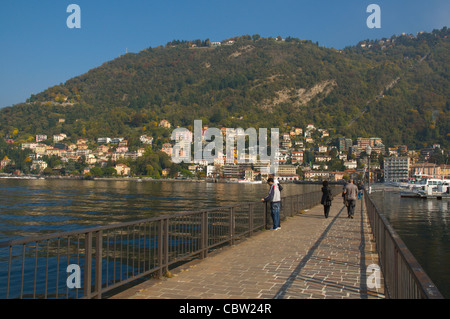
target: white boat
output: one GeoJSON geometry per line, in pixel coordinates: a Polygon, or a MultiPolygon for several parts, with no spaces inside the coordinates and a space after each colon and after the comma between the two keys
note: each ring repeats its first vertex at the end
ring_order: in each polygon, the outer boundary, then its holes
{"type": "MultiPolygon", "coordinates": [[[[421,198],[425,199],[432,198],[439,199],[450,198],[450,183],[448,182],[439,183],[436,187],[434,184],[435,181],[431,181],[429,185],[424,183],[423,188],[418,188],[415,190],[406,191],[401,193],[401,197],[406,197],[421,198]]],[[[443,180],[438,180],[441,181],[443,180]]]]}
{"type": "Polygon", "coordinates": [[[428,189],[434,190],[439,188],[439,186],[444,185],[450,185],[450,179],[443,179],[429,178],[425,178],[427,179],[423,179],[412,185],[412,188],[420,190],[425,191],[428,189]]]}
{"type": "Polygon", "coordinates": [[[255,181],[243,180],[239,180],[238,183],[254,184],[262,184],[262,181],[255,181]]]}

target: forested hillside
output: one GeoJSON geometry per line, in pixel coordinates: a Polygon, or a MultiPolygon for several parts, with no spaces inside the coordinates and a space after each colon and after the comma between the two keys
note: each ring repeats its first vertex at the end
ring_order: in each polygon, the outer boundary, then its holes
{"type": "Polygon", "coordinates": [[[173,125],[191,128],[195,119],[202,119],[205,125],[233,127],[279,127],[282,132],[286,126],[304,127],[310,123],[352,138],[375,136],[381,137],[386,145],[400,144],[421,147],[434,143],[449,146],[450,47],[449,30],[445,28],[424,34],[395,36],[389,39],[366,40],[340,51],[321,47],[312,42],[293,38],[262,38],[257,35],[236,37],[214,46],[208,41],[174,41],[163,47],[148,48],[136,54],[130,53],[108,62],[86,73],[31,97],[24,103],[0,110],[0,136],[13,138],[19,142],[33,139],[36,134],[53,134],[64,133],[71,137],[138,136],[151,130],[164,118],[173,125]]]}

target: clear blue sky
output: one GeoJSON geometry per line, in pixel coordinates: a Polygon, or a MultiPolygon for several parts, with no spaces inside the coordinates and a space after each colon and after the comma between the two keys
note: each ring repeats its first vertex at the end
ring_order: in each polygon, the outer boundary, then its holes
{"type": "Polygon", "coordinates": [[[25,101],[30,96],[86,72],[126,52],[138,52],[146,48],[165,44],[174,39],[191,40],[208,38],[212,41],[218,41],[235,36],[259,34],[264,37],[289,36],[311,40],[327,47],[342,48],[366,39],[377,39],[403,33],[429,32],[450,25],[450,0],[442,0],[266,0],[117,0],[3,0],[0,4],[0,108],[25,101]],[[381,7],[381,29],[369,29],[366,24],[367,17],[366,8],[373,3],[381,7]],[[69,29],[65,23],[69,14],[65,11],[70,4],[78,4],[81,9],[81,29],[69,29]]]}

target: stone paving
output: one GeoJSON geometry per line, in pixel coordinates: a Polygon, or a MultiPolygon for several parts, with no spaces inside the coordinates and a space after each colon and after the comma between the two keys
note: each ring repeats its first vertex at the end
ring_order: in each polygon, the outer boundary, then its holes
{"type": "Polygon", "coordinates": [[[235,245],[227,247],[203,260],[198,260],[191,264],[173,271],[174,276],[170,278],[152,279],[116,295],[111,298],[120,299],[266,299],[384,299],[384,287],[369,289],[367,285],[367,278],[372,272],[367,273],[367,265],[378,264],[378,256],[375,251],[375,245],[362,201],[357,202],[354,219],[348,219],[346,209],[339,198],[335,198],[328,220],[323,215],[323,206],[319,205],[303,214],[292,217],[282,222],[281,229],[276,231],[263,231],[235,245]]]}

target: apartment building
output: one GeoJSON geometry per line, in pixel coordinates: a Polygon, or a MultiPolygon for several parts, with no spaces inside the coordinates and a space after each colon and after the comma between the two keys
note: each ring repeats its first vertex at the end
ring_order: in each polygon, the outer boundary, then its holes
{"type": "Polygon", "coordinates": [[[384,181],[407,181],[409,177],[409,173],[410,159],[407,157],[388,157],[384,159],[384,181]]]}

